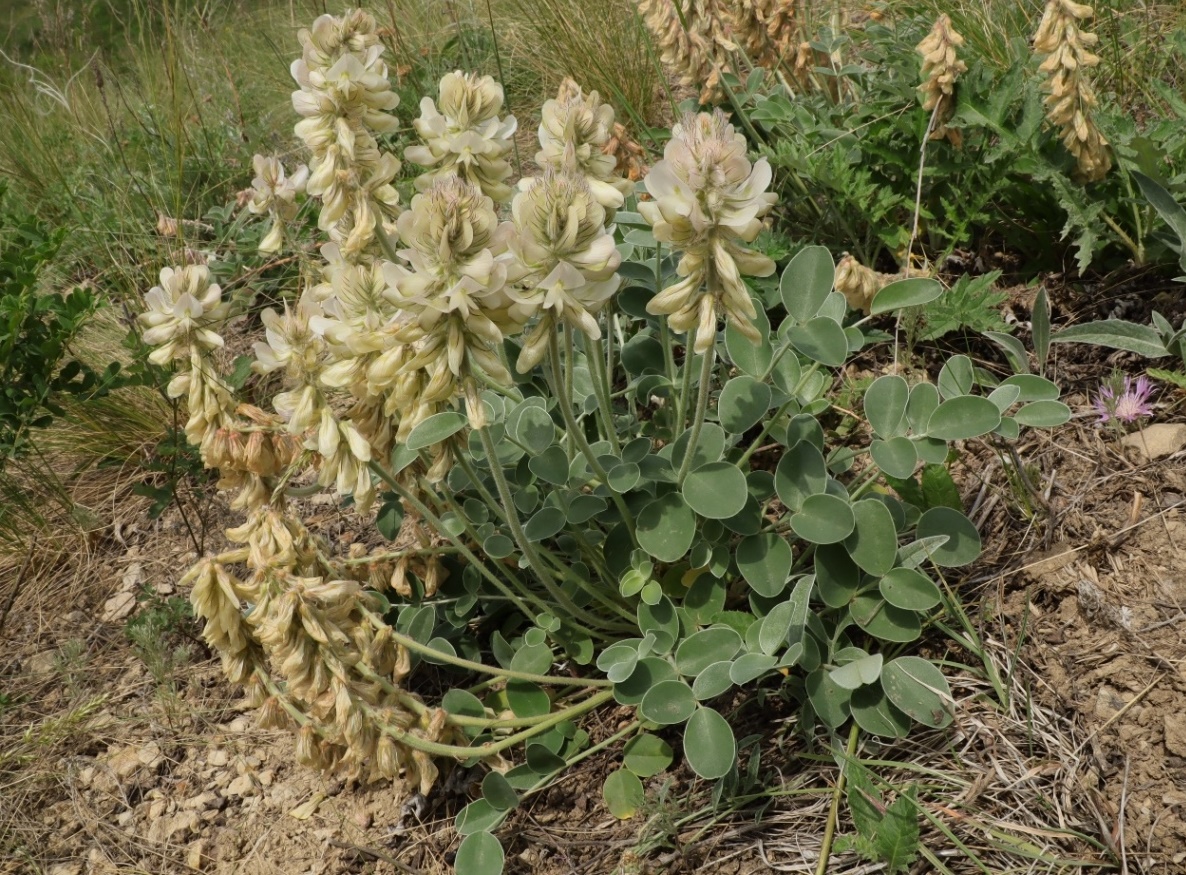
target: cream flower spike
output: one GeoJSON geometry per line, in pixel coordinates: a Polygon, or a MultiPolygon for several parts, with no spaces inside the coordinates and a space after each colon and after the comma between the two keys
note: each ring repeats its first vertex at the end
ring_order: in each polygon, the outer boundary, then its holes
{"type": "Polygon", "coordinates": [[[596,91],[583,95],[580,86],[571,80],[564,80],[557,98],[546,101],[543,107],[538,137],[541,148],[535,155],[535,161],[542,168],[558,171],[568,170],[584,176],[597,202],[608,210],[615,210],[623,205],[625,197],[633,191],[635,183],[616,175],[617,158],[613,155],[604,153],[602,149],[613,136],[615,117],[613,107],[603,103],[596,91]]]}
{"type": "Polygon", "coordinates": [[[190,357],[191,351],[205,352],[224,345],[223,338],[211,328],[224,322],[230,314],[230,304],[222,301],[221,288],[211,282],[209,270],[205,265],[190,265],[182,267],[161,269],[159,286],[154,287],[145,295],[146,311],[137,318],[143,329],[143,339],[146,344],[159,347],[148,356],[152,363],[162,365],[174,359],[190,357]]]}
{"type": "Polygon", "coordinates": [[[605,226],[605,210],[597,201],[585,177],[547,170],[542,177],[532,179],[513,201],[512,208],[515,233],[509,238],[509,249],[515,260],[515,278],[519,281],[508,289],[512,298],[541,317],[539,323],[526,338],[516,368],[525,373],[542,360],[557,323],[565,323],[595,339],[602,336],[595,315],[618,289],[621,256],[605,226]]]}
{"type": "Polygon", "coordinates": [[[441,177],[455,174],[479,187],[484,194],[496,202],[508,201],[513,189],[505,182],[513,173],[507,158],[513,147],[512,138],[517,128],[515,116],[498,117],[504,102],[503,88],[492,78],[454,71],[441,79],[439,107],[429,96],[421,100],[421,116],[412,123],[424,144],[410,147],[405,152],[405,158],[427,169],[414,181],[418,191],[426,191],[441,177]]]}
{"type": "Polygon", "coordinates": [[[646,307],[652,315],[667,315],[670,327],[680,333],[696,328],[694,350],[700,354],[711,348],[721,314],[748,337],[759,340],[752,322],[757,312],[741,275],[768,276],[776,269],[772,260],[739,245],[753,242],[763,226],[762,221],[777,198],[767,190],[773,175],[765,157],[750,165],[745,140],[719,111],[686,116],[674,129],[661,161],[654,166],[644,181],[653,201],[639,203],[639,210],[652,227],[655,238],[684,253],[676,269],[681,280],[658,293],[646,307]]]}
{"type": "Polygon", "coordinates": [[[256,154],[252,160],[256,176],[252,182],[252,195],[247,207],[251,213],[257,215],[269,215],[272,220],[271,226],[259,246],[259,251],[268,255],[279,251],[283,243],[285,224],[292,221],[298,210],[296,199],[298,194],[303,193],[308,176],[308,168],[302,164],[298,166],[291,176],[287,176],[284,167],[278,158],[256,154]]]}

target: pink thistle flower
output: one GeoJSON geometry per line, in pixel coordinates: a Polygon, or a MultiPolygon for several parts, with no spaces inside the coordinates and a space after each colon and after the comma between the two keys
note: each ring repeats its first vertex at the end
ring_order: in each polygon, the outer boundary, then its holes
{"type": "Polygon", "coordinates": [[[1122,381],[1118,379],[1118,375],[1101,385],[1093,404],[1100,423],[1113,422],[1130,424],[1138,419],[1152,415],[1151,397],[1153,388],[1147,377],[1142,375],[1134,382],[1130,376],[1124,376],[1122,381]]]}

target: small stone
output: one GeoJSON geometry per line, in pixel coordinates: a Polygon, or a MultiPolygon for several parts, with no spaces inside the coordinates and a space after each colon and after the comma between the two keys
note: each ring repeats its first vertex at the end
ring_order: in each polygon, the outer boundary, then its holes
{"type": "Polygon", "coordinates": [[[1108,685],[1104,685],[1099,688],[1095,709],[1095,716],[1102,721],[1107,721],[1113,717],[1127,704],[1121,693],[1108,685]]]}
{"type": "Polygon", "coordinates": [[[241,716],[236,718],[227,725],[227,730],[236,733],[240,733],[248,731],[252,726],[252,722],[247,716],[241,716]]]}
{"type": "Polygon", "coordinates": [[[58,653],[56,650],[48,650],[39,653],[30,658],[26,663],[24,667],[29,674],[35,677],[43,676],[54,673],[57,667],[58,653]]]}
{"type": "Polygon", "coordinates": [[[271,786],[274,780],[274,772],[272,769],[268,769],[261,772],[256,776],[258,781],[263,787],[267,787],[271,786]]]}
{"type": "Polygon", "coordinates": [[[147,814],[147,820],[154,821],[164,816],[167,808],[167,801],[163,799],[157,799],[151,802],[147,814]]]}
{"type": "Polygon", "coordinates": [[[158,768],[164,760],[164,756],[159,745],[155,742],[150,742],[138,749],[137,754],[139,761],[145,768],[152,769],[158,768]]]}
{"type": "Polygon", "coordinates": [[[243,758],[246,765],[253,769],[258,769],[261,764],[261,759],[257,756],[249,754],[243,758]]]}
{"type": "Polygon", "coordinates": [[[1164,718],[1165,744],[1168,751],[1177,756],[1186,757],[1186,725],[1182,722],[1179,714],[1165,714],[1164,718]]]}
{"type": "Polygon", "coordinates": [[[55,865],[48,870],[48,875],[81,875],[82,871],[82,863],[64,863],[55,865]]]}
{"type": "Polygon", "coordinates": [[[196,796],[186,800],[182,804],[182,809],[202,811],[209,809],[221,809],[225,804],[225,800],[219,793],[207,790],[196,796]]]}
{"type": "Polygon", "coordinates": [[[116,622],[127,618],[134,610],[137,604],[135,594],[128,592],[122,592],[108,599],[104,604],[99,621],[107,623],[116,622]]]}
{"type": "Polygon", "coordinates": [[[229,761],[229,756],[226,750],[219,748],[215,748],[208,753],[206,760],[208,765],[219,767],[226,766],[229,761]]]}
{"type": "Polygon", "coordinates": [[[228,796],[245,797],[254,796],[258,792],[255,783],[250,775],[245,774],[237,777],[230,783],[226,789],[228,796]]]}
{"type": "Polygon", "coordinates": [[[79,786],[84,789],[88,788],[93,784],[96,772],[94,766],[89,766],[84,768],[78,773],[77,780],[79,786]]]}
{"type": "Polygon", "coordinates": [[[119,813],[116,819],[119,826],[126,826],[135,818],[135,812],[131,810],[126,810],[119,813]]]}
{"type": "Polygon", "coordinates": [[[372,814],[365,810],[356,810],[352,817],[353,823],[360,829],[365,830],[370,828],[374,819],[372,814]]]}
{"type": "Polygon", "coordinates": [[[1145,460],[1154,460],[1169,456],[1186,447],[1186,423],[1157,423],[1148,426],[1140,431],[1126,436],[1121,440],[1124,446],[1135,449],[1140,457],[1145,460]]]}
{"type": "Polygon", "coordinates": [[[133,592],[143,581],[143,571],[141,563],[137,562],[133,562],[128,567],[121,579],[121,590],[127,592],[133,592]]]}
{"type": "Polygon", "coordinates": [[[186,811],[178,814],[170,819],[168,829],[166,834],[169,839],[174,841],[183,839],[200,828],[200,820],[196,812],[186,811]]]}
{"type": "Polygon", "coordinates": [[[210,860],[207,848],[207,844],[205,840],[200,839],[190,844],[187,850],[186,859],[187,866],[192,870],[201,871],[209,864],[210,860]]]}

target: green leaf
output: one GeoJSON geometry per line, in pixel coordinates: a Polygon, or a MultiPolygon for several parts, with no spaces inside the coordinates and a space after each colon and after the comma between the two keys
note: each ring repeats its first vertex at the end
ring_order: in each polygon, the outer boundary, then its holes
{"type": "Polygon", "coordinates": [[[1048,360],[1051,337],[1051,307],[1045,285],[1041,284],[1039,288],[1031,314],[1032,335],[1039,373],[1044,371],[1048,360]]]}
{"type": "Polygon", "coordinates": [[[916,613],[894,607],[877,595],[867,593],[856,596],[849,605],[850,615],[859,626],[871,635],[885,641],[904,643],[917,639],[921,633],[921,624],[916,613]]]}
{"type": "Polygon", "coordinates": [[[696,701],[690,685],[681,680],[667,680],[652,686],[645,694],[639,706],[639,714],[647,720],[660,725],[672,725],[682,723],[692,715],[696,708],[696,701]]]}
{"type": "Polygon", "coordinates": [[[1186,211],[1163,186],[1151,178],[1136,170],[1129,171],[1138,184],[1144,196],[1177,235],[1180,247],[1180,263],[1182,270],[1186,272],[1186,211]]]}
{"type": "Polygon", "coordinates": [[[498,839],[488,832],[475,832],[465,837],[459,845],[454,862],[455,871],[472,875],[500,875],[504,871],[505,857],[503,849],[498,839]]]}
{"type": "Polygon", "coordinates": [[[432,415],[414,427],[404,444],[410,449],[417,451],[424,449],[445,440],[465,428],[467,424],[466,418],[460,413],[453,411],[446,411],[432,415]]]}
{"type": "Polygon", "coordinates": [[[905,656],[889,661],[882,670],[881,684],[889,700],[903,712],[918,722],[933,728],[944,728],[953,720],[954,702],[948,682],[939,669],[926,659],[914,656],[905,656]]]}
{"type": "Polygon", "coordinates": [[[698,776],[707,780],[715,780],[727,774],[736,762],[736,741],[729,723],[715,710],[701,706],[689,719],[684,731],[684,751],[688,764],[698,776]]]}
{"type": "Polygon", "coordinates": [[[831,367],[841,367],[848,358],[848,341],[843,329],[838,323],[827,317],[816,317],[805,325],[792,327],[787,333],[787,340],[800,352],[812,360],[831,367]]]}
{"type": "Polygon", "coordinates": [[[696,527],[696,516],[681,495],[672,493],[651,501],[638,516],[636,533],[639,545],[650,555],[662,562],[673,562],[685,555],[695,537],[696,527]]]}
{"type": "Polygon", "coordinates": [[[1001,349],[1015,374],[1026,374],[1029,369],[1029,360],[1024,346],[1020,340],[1010,334],[994,331],[984,331],[984,336],[996,343],[1001,349]]]}
{"type": "Polygon", "coordinates": [[[828,607],[836,609],[846,606],[859,589],[861,580],[861,572],[849,555],[847,549],[841,544],[818,547],[815,554],[816,585],[821,599],[828,607]]]}
{"type": "Polygon", "coordinates": [[[960,354],[952,357],[947,360],[941,369],[937,386],[939,394],[945,399],[963,396],[970,393],[975,383],[975,375],[973,363],[968,356],[960,354]]]}
{"type": "Polygon", "coordinates": [[[845,539],[844,544],[850,556],[857,566],[872,575],[879,576],[893,568],[897,554],[897,530],[889,510],[882,502],[875,500],[861,500],[852,504],[851,509],[856,521],[856,529],[845,539]]]}
{"type": "Polygon", "coordinates": [[[743,640],[740,634],[728,626],[718,625],[694,633],[680,643],[675,654],[676,667],[681,675],[692,677],[696,677],[712,663],[731,660],[742,648],[743,640]]]}
{"type": "Polygon", "coordinates": [[[803,502],[800,510],[791,516],[790,523],[792,530],[803,539],[815,544],[830,544],[844,540],[855,529],[856,521],[852,507],[846,500],[830,494],[819,494],[807,497],[803,502]]]}
{"type": "Polygon", "coordinates": [[[820,720],[830,729],[837,730],[850,716],[850,704],[851,692],[839,686],[832,680],[828,671],[819,667],[806,676],[806,688],[810,702],[820,720]]]}
{"type": "Polygon", "coordinates": [[[721,425],[731,434],[742,434],[761,421],[770,408],[772,395],[770,386],[750,376],[742,375],[730,379],[725,385],[718,399],[717,410],[721,425]]]}
{"type": "Polygon", "coordinates": [[[761,653],[746,653],[735,660],[732,664],[730,670],[730,679],[734,684],[743,685],[755,680],[768,672],[776,666],[778,661],[775,657],[761,653]]]}
{"type": "Polygon", "coordinates": [[[929,464],[921,471],[920,482],[924,502],[920,509],[925,510],[934,507],[948,507],[961,512],[963,507],[958,488],[946,467],[941,464],[929,464]]]}
{"type": "MultiPolygon", "coordinates": [[[[724,431],[717,423],[705,422],[702,426],[690,468],[695,468],[701,465],[721,460],[726,443],[726,436],[724,431]]],[[[672,445],[671,459],[672,465],[677,468],[682,464],[693,429],[688,427],[672,445]]]]}
{"type": "Polygon", "coordinates": [[[555,444],[556,428],[550,415],[540,406],[528,406],[522,409],[514,424],[515,428],[515,439],[532,453],[540,454],[555,444]]]}
{"type": "Polygon", "coordinates": [[[916,787],[911,786],[888,807],[874,840],[874,845],[878,856],[886,865],[888,873],[906,872],[919,854],[919,837],[918,808],[915,799],[916,787]]]}
{"type": "Polygon", "coordinates": [[[1068,422],[1071,417],[1071,409],[1065,404],[1058,401],[1036,401],[1022,406],[1012,417],[1021,425],[1041,428],[1058,426],[1068,422]]]}
{"type": "Polygon", "coordinates": [[[745,476],[733,462],[720,461],[700,466],[687,475],[682,488],[683,497],[691,509],[706,519],[728,519],[740,513],[745,507],[748,497],[748,489],[745,476]]]}
{"type": "Polygon", "coordinates": [[[1103,321],[1084,323],[1067,327],[1053,334],[1050,343],[1082,343],[1133,352],[1149,358],[1163,357],[1170,354],[1158,332],[1151,327],[1121,320],[1110,319],[1103,321]]]}
{"type": "Polygon", "coordinates": [[[870,305],[870,315],[879,315],[908,307],[919,306],[939,298],[943,293],[943,286],[936,280],[923,277],[916,277],[895,281],[885,286],[875,295],[870,305]]]}
{"type": "Polygon", "coordinates": [[[528,468],[531,473],[550,484],[564,486],[569,480],[569,459],[564,450],[559,446],[551,446],[542,452],[528,459],[528,468]]]}
{"type": "Polygon", "coordinates": [[[644,732],[631,739],[623,748],[623,765],[631,772],[641,778],[649,778],[666,770],[673,761],[673,750],[664,740],[650,733],[644,732]]]}
{"type": "Polygon", "coordinates": [[[936,565],[942,567],[959,567],[969,564],[979,556],[982,546],[980,536],[972,522],[960,511],[945,507],[935,507],[926,511],[919,520],[916,532],[919,540],[933,536],[944,535],[948,536],[948,541],[930,552],[931,561],[936,565]]]}
{"type": "Polygon", "coordinates": [[[694,695],[698,701],[705,701],[723,693],[733,686],[731,678],[732,661],[723,661],[710,664],[697,676],[692,685],[694,695]]]}
{"type": "Polygon", "coordinates": [[[756,344],[729,321],[725,330],[725,345],[730,359],[740,371],[751,376],[762,377],[772,361],[774,353],[770,340],[770,326],[768,318],[762,306],[759,302],[756,307],[756,317],[753,321],[753,325],[762,337],[762,341],[756,344]]]}
{"type": "Polygon", "coordinates": [[[873,382],[866,391],[864,397],[864,410],[869,423],[879,437],[886,439],[904,434],[906,410],[911,388],[902,377],[895,375],[884,375],[873,382]]]}
{"type": "MultiPolygon", "coordinates": [[[[506,691],[506,698],[515,716],[524,719],[528,718],[539,717],[548,713],[551,708],[551,700],[547,693],[537,684],[527,681],[513,679],[507,682],[506,691]]],[[[516,666],[516,662],[512,659],[512,670],[525,671],[528,669],[516,666]]]]}
{"type": "Polygon", "coordinates": [[[775,488],[780,500],[789,510],[796,511],[801,508],[805,499],[812,495],[824,493],[827,487],[828,477],[825,460],[819,450],[809,441],[800,441],[785,452],[777,465],[775,475],[775,488]]]}
{"type": "Polygon", "coordinates": [[[1005,379],[1001,385],[1017,385],[1021,391],[1018,399],[1021,403],[1043,400],[1056,400],[1060,393],[1059,386],[1047,379],[1039,376],[1028,374],[1018,374],[1005,379]]]}
{"type": "MultiPolygon", "coordinates": [[[[632,772],[625,769],[620,769],[611,773],[606,779],[603,785],[603,797],[611,814],[619,820],[626,820],[633,816],[642,805],[645,799],[644,788],[638,776],[632,772]]],[[[458,869],[458,873],[466,871],[458,869]]]]}
{"type": "Polygon", "coordinates": [[[897,479],[905,479],[910,477],[918,463],[918,456],[914,442],[908,438],[900,436],[886,441],[873,441],[870,447],[870,454],[874,462],[883,472],[897,479]]]}
{"type": "Polygon", "coordinates": [[[892,569],[879,580],[879,591],[888,603],[899,608],[915,611],[926,611],[936,606],[941,601],[941,594],[935,583],[921,573],[914,569],[900,567],[892,569]]]}
{"type": "Polygon", "coordinates": [[[394,541],[398,536],[403,523],[404,513],[402,503],[398,500],[385,502],[380,508],[375,519],[376,527],[382,536],[389,541],[394,541]]]}
{"type": "Polygon", "coordinates": [[[484,778],[482,782],[482,796],[493,808],[503,811],[508,811],[517,807],[519,800],[518,795],[505,777],[497,771],[490,771],[484,778]]]}
{"type": "Polygon", "coordinates": [[[835,266],[829,250],[823,246],[807,246],[794,256],[787,265],[780,279],[780,295],[787,313],[799,323],[806,323],[817,315],[832,290],[835,276],[835,266]]]}
{"type": "Polygon", "coordinates": [[[986,398],[978,396],[965,395],[958,397],[953,397],[941,403],[931,416],[927,428],[928,436],[947,441],[971,439],[992,432],[1001,423],[1001,414],[996,405],[986,398]]]}
{"type": "Polygon", "coordinates": [[[938,406],[940,401],[938,389],[932,383],[919,383],[912,387],[907,406],[907,416],[911,429],[916,433],[921,434],[925,433],[930,417],[938,406]]]}
{"type": "Polygon", "coordinates": [[[739,543],[736,552],[736,562],[743,577],[758,594],[767,597],[776,597],[786,588],[794,556],[791,546],[782,538],[772,533],[750,535],[739,543]]]}
{"type": "Polygon", "coordinates": [[[624,705],[637,705],[651,688],[661,682],[674,679],[676,674],[674,667],[666,660],[655,656],[638,660],[633,670],[623,681],[614,681],[614,697],[617,702],[624,705]]]}
{"type": "Polygon", "coordinates": [[[622,462],[613,466],[607,473],[607,485],[616,493],[623,494],[634,488],[639,482],[641,478],[641,472],[638,464],[631,462],[622,462]]]}
{"type": "Polygon", "coordinates": [[[865,656],[832,670],[830,676],[832,682],[844,689],[855,690],[860,686],[875,683],[880,676],[883,663],[883,657],[881,653],[865,656]]]}
{"type": "Polygon", "coordinates": [[[561,508],[548,506],[540,509],[528,520],[523,529],[529,541],[538,542],[552,537],[562,530],[566,522],[566,515],[561,508]]]}
{"type": "Polygon", "coordinates": [[[861,687],[853,691],[850,701],[851,712],[854,720],[865,731],[877,736],[893,738],[904,738],[911,728],[911,719],[888,700],[880,684],[861,687]]]}
{"type": "Polygon", "coordinates": [[[486,799],[478,799],[468,804],[460,811],[455,819],[455,827],[458,833],[463,836],[469,836],[479,834],[487,834],[498,826],[506,817],[506,811],[495,809],[486,799]]]}

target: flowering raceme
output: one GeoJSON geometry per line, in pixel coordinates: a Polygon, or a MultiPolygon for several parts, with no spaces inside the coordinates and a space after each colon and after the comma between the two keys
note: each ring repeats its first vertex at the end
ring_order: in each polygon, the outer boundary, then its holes
{"type": "Polygon", "coordinates": [[[515,116],[499,117],[504,101],[503,89],[489,76],[478,76],[457,71],[445,75],[440,83],[439,105],[426,95],[421,102],[421,116],[412,123],[424,144],[410,147],[404,153],[408,160],[427,168],[415,181],[417,191],[427,191],[437,179],[455,175],[479,187],[482,193],[497,202],[505,202],[513,190],[506,183],[512,172],[507,156],[513,147],[512,138],[517,127],[515,116]]]}
{"type": "MultiPolygon", "coordinates": [[[[567,79],[558,98],[547,100],[543,106],[538,138],[541,147],[534,159],[541,168],[578,173],[584,177],[594,197],[601,206],[611,211],[621,207],[626,196],[634,190],[633,182],[616,175],[616,157],[602,150],[614,135],[614,109],[603,103],[595,90],[585,96],[578,85],[567,79]]],[[[607,220],[613,215],[607,212],[607,220]]]]}
{"type": "Polygon", "coordinates": [[[541,361],[558,322],[568,324],[596,340],[601,334],[595,315],[621,284],[617,271],[622,259],[605,224],[605,212],[584,177],[547,170],[542,177],[532,179],[513,201],[514,234],[509,237],[509,248],[515,259],[514,272],[517,283],[508,289],[511,297],[541,319],[527,336],[516,366],[521,373],[529,370],[541,361]]]}
{"type": "Polygon", "coordinates": [[[676,270],[681,279],[655,296],[646,309],[654,315],[667,315],[670,327],[682,333],[696,327],[694,350],[702,354],[712,347],[720,314],[755,343],[760,338],[752,322],[757,312],[741,275],[768,276],[776,269],[773,261],[740,245],[754,241],[762,227],[762,219],[770,210],[777,196],[766,191],[773,175],[765,157],[750,165],[745,141],[719,111],[687,116],[673,128],[673,134],[664,151],[664,159],[655,165],[644,181],[653,201],[640,203],[639,210],[652,227],[656,239],[684,253],[676,270]]]}

